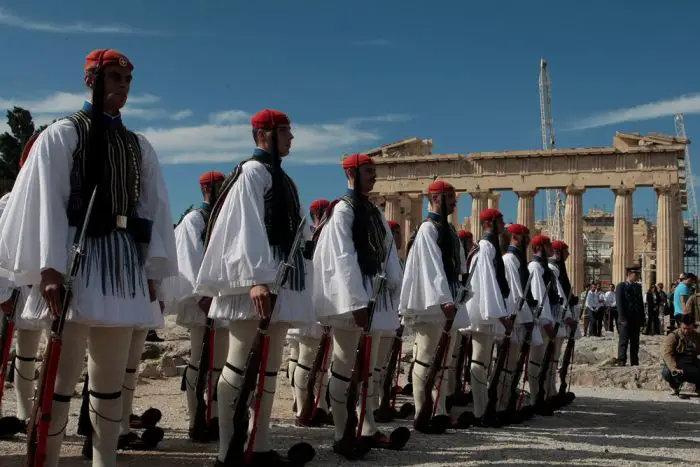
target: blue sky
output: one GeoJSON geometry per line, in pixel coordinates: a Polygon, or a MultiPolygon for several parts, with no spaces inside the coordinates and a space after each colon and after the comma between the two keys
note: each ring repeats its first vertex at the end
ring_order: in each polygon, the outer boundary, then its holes
{"type": "MultiPolygon", "coordinates": [[[[292,119],[296,135],[292,155],[284,164],[298,183],[305,206],[318,197],[333,198],[343,191],[345,183],[338,161],[343,153],[360,151],[414,136],[433,139],[434,153],[540,148],[538,77],[540,57],[548,59],[552,78],[554,123],[558,147],[609,146],[615,131],[674,133],[672,112],[684,110],[688,136],[700,135],[700,63],[697,59],[699,3],[694,1],[503,1],[499,2],[394,0],[341,2],[325,0],[248,2],[213,0],[195,4],[159,0],[107,2],[33,0],[25,3],[0,0],[0,42],[3,46],[3,72],[0,76],[0,111],[16,103],[30,109],[40,124],[78,109],[82,98],[82,66],[85,54],[93,48],[114,47],[128,55],[135,65],[132,95],[123,116],[129,128],[146,133],[160,155],[175,217],[188,205],[199,202],[198,174],[211,168],[227,172],[252,150],[248,116],[264,107],[283,109],[292,119]],[[614,111],[658,103],[620,115],[614,111]]],[[[634,214],[655,216],[655,195],[649,187],[634,193],[634,214]]],[[[584,197],[584,210],[595,206],[613,209],[615,197],[607,190],[590,190],[584,197]]],[[[516,218],[516,196],[509,193],[502,196],[501,207],[508,221],[516,218]]],[[[460,217],[468,213],[470,201],[467,195],[460,201],[460,217]]],[[[537,196],[537,217],[544,215],[544,193],[537,196]]]]}

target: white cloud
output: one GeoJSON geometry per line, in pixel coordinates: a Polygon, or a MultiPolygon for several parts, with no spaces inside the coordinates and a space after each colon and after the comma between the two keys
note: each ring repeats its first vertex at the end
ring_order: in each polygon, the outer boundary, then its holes
{"type": "MultiPolygon", "coordinates": [[[[30,110],[37,126],[45,123],[49,123],[55,119],[71,113],[81,108],[87,96],[87,93],[56,92],[45,97],[36,99],[26,99],[0,98],[0,111],[8,110],[15,106],[30,110]]],[[[174,112],[161,108],[150,107],[161,102],[161,98],[151,94],[129,96],[128,102],[122,112],[126,116],[145,120],[166,119],[177,121],[184,120],[193,114],[191,110],[184,109],[174,112]]]]}
{"type": "Polygon", "coordinates": [[[106,34],[152,35],[160,35],[164,33],[154,30],[145,30],[122,25],[98,25],[81,22],[76,22],[68,24],[62,24],[24,18],[12,14],[4,9],[0,8],[0,24],[27,30],[51,33],[106,34]]]}
{"type": "Polygon", "coordinates": [[[575,121],[567,130],[581,130],[600,127],[620,123],[638,121],[671,116],[676,113],[695,114],[700,113],[700,93],[680,96],[672,99],[657,101],[632,107],[603,112],[575,121]]]}
{"type": "MultiPolygon", "coordinates": [[[[240,110],[231,110],[211,114],[209,119],[210,123],[170,128],[148,128],[142,131],[160,155],[161,163],[168,164],[231,162],[249,157],[253,146],[252,134],[249,121],[250,114],[240,110]]],[[[384,122],[405,121],[410,116],[403,116],[403,120],[396,120],[394,113],[372,117],[354,118],[338,123],[293,124],[294,139],[290,163],[314,164],[319,163],[335,163],[347,149],[374,145],[382,138],[376,129],[361,127],[364,122],[384,122]]]]}

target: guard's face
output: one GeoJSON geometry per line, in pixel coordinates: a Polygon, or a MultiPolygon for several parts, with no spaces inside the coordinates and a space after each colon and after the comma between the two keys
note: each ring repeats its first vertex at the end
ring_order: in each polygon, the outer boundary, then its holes
{"type": "Polygon", "coordinates": [[[276,126],[277,138],[277,148],[280,156],[285,156],[289,154],[292,146],[292,141],[294,137],[291,131],[291,127],[288,125],[282,125],[277,127],[276,126]]]}
{"type": "MultiPolygon", "coordinates": [[[[453,213],[455,209],[456,205],[456,194],[454,190],[449,190],[444,193],[447,210],[447,216],[453,213]]],[[[442,202],[442,198],[443,194],[433,194],[431,197],[433,208],[435,212],[440,212],[442,202]]]]}
{"type": "Polygon", "coordinates": [[[553,255],[553,251],[552,246],[550,242],[546,242],[544,246],[545,253],[547,257],[551,257],[553,255]]]}
{"type": "Polygon", "coordinates": [[[359,167],[358,173],[360,184],[363,193],[368,193],[373,190],[376,180],[376,170],[374,164],[364,164],[359,167]]]}
{"type": "Polygon", "coordinates": [[[681,322],[680,329],[681,333],[685,336],[687,336],[691,335],[691,333],[695,331],[695,326],[693,325],[689,325],[682,323],[681,322]]]}
{"type": "Polygon", "coordinates": [[[127,101],[131,83],[133,78],[131,72],[128,68],[115,65],[106,66],[104,72],[105,104],[105,108],[118,109],[123,108],[127,101]]]}

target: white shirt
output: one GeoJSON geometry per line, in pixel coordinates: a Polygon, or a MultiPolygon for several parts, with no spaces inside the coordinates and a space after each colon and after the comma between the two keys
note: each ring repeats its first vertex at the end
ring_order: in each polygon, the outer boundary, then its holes
{"type": "Polygon", "coordinates": [[[599,308],[600,304],[599,296],[599,292],[595,291],[589,291],[586,298],[586,304],[585,302],[586,307],[592,310],[596,310],[599,308]]]}

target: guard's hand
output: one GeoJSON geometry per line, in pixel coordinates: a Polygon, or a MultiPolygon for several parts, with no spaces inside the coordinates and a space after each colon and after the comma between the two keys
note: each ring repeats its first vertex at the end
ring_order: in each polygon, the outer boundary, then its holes
{"type": "Polygon", "coordinates": [[[202,297],[198,302],[199,309],[206,313],[208,313],[212,302],[212,297],[202,297]]]}
{"type": "Polygon", "coordinates": [[[61,297],[61,287],[64,282],[64,276],[53,268],[49,268],[41,273],[41,281],[40,286],[42,295],[46,301],[51,314],[54,318],[58,318],[60,315],[62,310],[61,297]]]}
{"type": "Polygon", "coordinates": [[[456,312],[456,308],[453,302],[440,305],[445,316],[448,321],[453,320],[454,320],[456,312]]]}
{"type": "Polygon", "coordinates": [[[368,312],[367,308],[363,308],[352,312],[356,325],[364,330],[368,325],[368,312]]]}
{"type": "Polygon", "coordinates": [[[271,302],[271,297],[269,289],[267,285],[255,285],[250,288],[249,295],[256,311],[262,319],[266,319],[270,316],[271,302]]]}
{"type": "Polygon", "coordinates": [[[13,304],[12,299],[7,300],[7,301],[0,303],[0,311],[9,317],[12,313],[13,309],[13,304]]]}
{"type": "Polygon", "coordinates": [[[157,297],[155,282],[152,279],[148,279],[147,282],[150,302],[156,301],[157,297]]]}

